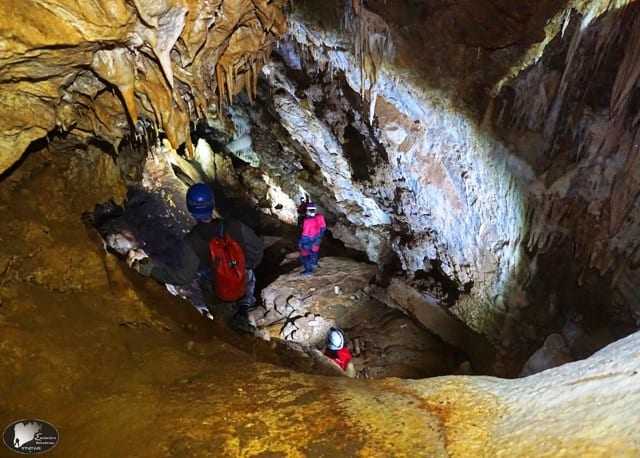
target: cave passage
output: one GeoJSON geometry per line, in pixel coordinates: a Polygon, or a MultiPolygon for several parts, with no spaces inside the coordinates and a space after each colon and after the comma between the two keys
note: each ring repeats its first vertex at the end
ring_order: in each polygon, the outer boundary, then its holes
{"type": "Polygon", "coordinates": [[[262,0],[0,0],[0,430],[7,449],[35,452],[45,423],[59,428],[60,444],[50,455],[69,458],[259,456],[456,456],[640,456],[640,332],[640,0],[262,0]],[[171,271],[180,272],[190,254],[183,243],[194,222],[184,203],[187,189],[197,182],[211,185],[220,216],[241,220],[255,231],[266,246],[264,260],[257,268],[257,306],[248,311],[251,332],[238,332],[234,304],[220,303],[201,290],[207,271],[188,264],[179,286],[165,284],[129,258],[147,256],[171,271]],[[328,226],[317,271],[303,277],[297,256],[298,206],[305,195],[314,201],[328,226]],[[323,354],[328,330],[336,325],[345,332],[357,380],[352,380],[323,354]]]}
{"type": "MultiPolygon", "coordinates": [[[[473,370],[463,351],[445,343],[414,319],[374,298],[369,290],[376,281],[376,266],[368,261],[363,253],[347,248],[329,234],[323,241],[319,270],[311,277],[302,277],[297,254],[298,227],[266,214],[254,205],[246,196],[230,196],[221,181],[210,181],[210,187],[215,191],[216,211],[220,217],[238,219],[250,227],[265,241],[265,252],[263,260],[256,270],[257,283],[256,292],[257,304],[250,314],[257,327],[254,336],[235,334],[230,325],[235,309],[233,304],[222,303],[208,296],[210,319],[192,314],[192,319],[209,329],[201,336],[206,341],[215,337],[229,342],[263,361],[272,362],[306,372],[334,375],[345,375],[323,357],[324,336],[331,325],[343,328],[347,335],[347,344],[353,354],[357,378],[401,377],[415,379],[473,370]]],[[[159,140],[146,154],[138,152],[129,156],[119,168],[140,169],[130,176],[126,202],[121,206],[111,202],[100,204],[88,218],[101,235],[107,247],[115,254],[125,252],[123,233],[132,238],[153,259],[170,269],[179,267],[184,236],[190,229],[193,221],[184,210],[184,190],[198,180],[207,181],[200,164],[193,160],[158,162],[157,158],[166,153],[159,140]],[[151,174],[163,187],[146,187],[136,179],[151,174]],[[132,157],[139,157],[139,164],[132,164],[132,157]]],[[[198,281],[188,285],[166,288],[172,293],[196,305],[203,302],[198,281]]],[[[129,149],[148,149],[148,142],[126,146],[129,149]]],[[[274,207],[282,206],[281,202],[274,201],[269,204],[274,207]]],[[[240,162],[235,169],[243,169],[240,162]]]]}

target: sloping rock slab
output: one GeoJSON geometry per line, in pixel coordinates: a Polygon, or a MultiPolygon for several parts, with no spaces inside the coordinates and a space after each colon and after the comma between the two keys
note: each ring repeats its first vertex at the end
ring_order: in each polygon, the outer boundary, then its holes
{"type": "Polygon", "coordinates": [[[371,288],[372,295],[390,307],[401,310],[415,319],[428,330],[438,336],[445,342],[464,351],[470,359],[476,371],[482,373],[491,373],[495,362],[495,351],[487,339],[474,331],[456,317],[448,312],[438,299],[425,292],[419,291],[404,280],[399,278],[394,278],[385,290],[378,288],[371,288]]]}

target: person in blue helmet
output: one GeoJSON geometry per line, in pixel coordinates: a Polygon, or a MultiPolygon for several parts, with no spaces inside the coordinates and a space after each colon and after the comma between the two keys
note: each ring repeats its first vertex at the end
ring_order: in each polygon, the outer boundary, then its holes
{"type": "Polygon", "coordinates": [[[212,275],[209,243],[212,238],[219,236],[223,232],[238,242],[244,252],[246,273],[245,280],[245,294],[237,303],[237,309],[232,323],[236,328],[250,332],[254,330],[252,325],[249,321],[248,312],[255,304],[255,290],[256,280],[254,270],[262,261],[264,246],[262,241],[253,230],[241,222],[231,218],[219,219],[214,217],[215,201],[213,192],[209,186],[202,182],[189,187],[186,197],[187,207],[196,223],[184,239],[184,245],[180,267],[170,268],[147,257],[130,254],[130,265],[143,275],[150,276],[163,283],[180,286],[188,285],[197,279],[202,291],[211,291],[212,275]]]}

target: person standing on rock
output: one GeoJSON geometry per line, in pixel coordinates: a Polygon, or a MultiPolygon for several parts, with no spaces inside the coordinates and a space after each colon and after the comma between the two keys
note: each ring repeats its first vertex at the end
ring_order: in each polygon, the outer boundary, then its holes
{"type": "Polygon", "coordinates": [[[318,264],[320,247],[322,239],[326,231],[326,223],[323,215],[318,213],[316,206],[313,202],[307,202],[306,207],[306,212],[298,245],[300,254],[300,258],[304,268],[303,275],[310,275],[314,272],[318,264]]]}
{"type": "Polygon", "coordinates": [[[355,377],[355,369],[352,362],[352,354],[345,344],[345,337],[343,332],[339,328],[332,327],[327,334],[325,355],[334,363],[340,367],[349,377],[355,377]]]}
{"type": "MultiPolygon", "coordinates": [[[[186,197],[188,210],[197,223],[186,236],[179,268],[169,268],[156,260],[144,256],[138,249],[129,253],[129,264],[141,274],[152,277],[161,282],[172,285],[183,286],[196,281],[203,293],[200,301],[206,301],[205,296],[211,293],[214,280],[210,247],[212,239],[228,236],[241,247],[244,260],[244,285],[242,297],[236,301],[237,309],[231,324],[237,329],[249,332],[256,330],[249,320],[248,312],[255,304],[255,290],[256,280],[254,270],[262,260],[264,248],[263,242],[252,229],[236,219],[215,219],[214,214],[215,204],[214,195],[209,186],[203,183],[199,183],[190,187],[186,197]]],[[[198,309],[208,309],[207,304],[195,304],[198,309]]]]}

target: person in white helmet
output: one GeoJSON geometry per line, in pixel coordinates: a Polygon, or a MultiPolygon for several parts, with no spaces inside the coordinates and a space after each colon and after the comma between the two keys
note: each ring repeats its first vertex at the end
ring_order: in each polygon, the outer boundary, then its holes
{"type": "Polygon", "coordinates": [[[323,215],[317,212],[317,206],[312,202],[307,202],[305,217],[302,224],[302,229],[298,245],[300,252],[300,259],[304,267],[303,275],[311,275],[316,269],[318,264],[321,241],[327,229],[325,220],[323,215]]]}
{"type": "Polygon", "coordinates": [[[352,362],[352,356],[351,351],[346,347],[344,333],[338,328],[332,327],[327,334],[325,355],[334,363],[340,367],[345,372],[348,377],[355,377],[355,369],[352,362]]]}

